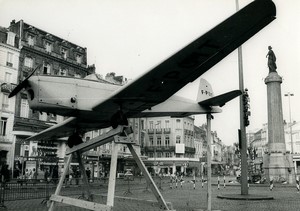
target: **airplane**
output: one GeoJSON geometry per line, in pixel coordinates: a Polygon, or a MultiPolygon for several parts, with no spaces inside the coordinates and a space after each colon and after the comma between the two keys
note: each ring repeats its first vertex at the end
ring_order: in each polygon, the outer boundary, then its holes
{"type": "Polygon", "coordinates": [[[197,101],[191,101],[173,95],[188,83],[195,80],[255,34],[275,19],[276,11],[274,3],[270,0],[255,0],[185,47],[137,79],[123,86],[107,83],[102,83],[94,80],[52,75],[35,75],[37,68],[10,93],[9,97],[13,97],[25,87],[27,94],[30,108],[37,111],[46,112],[69,117],[64,121],[26,139],[40,141],[65,137],[69,137],[68,143],[69,147],[82,143],[79,133],[110,127],[115,128],[119,125],[128,125],[128,118],[167,116],[181,117],[198,114],[222,112],[218,106],[222,106],[227,102],[242,93],[238,90],[233,91],[214,97],[209,83],[202,79],[200,85],[197,101]]]}

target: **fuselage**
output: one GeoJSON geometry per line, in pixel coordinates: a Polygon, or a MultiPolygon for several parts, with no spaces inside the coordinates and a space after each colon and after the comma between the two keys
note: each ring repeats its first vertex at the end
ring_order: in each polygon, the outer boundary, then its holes
{"type": "MultiPolygon", "coordinates": [[[[59,76],[38,75],[40,76],[32,76],[29,80],[29,85],[26,89],[28,95],[28,99],[31,109],[43,112],[51,113],[64,116],[72,116],[77,117],[79,116],[84,119],[88,119],[95,115],[99,116],[99,120],[108,119],[109,113],[115,113],[117,110],[96,112],[92,109],[97,105],[113,96],[114,92],[116,92],[123,87],[122,86],[107,82],[59,76]]],[[[209,108],[200,106],[197,102],[177,96],[172,96],[167,100],[132,117],[145,117],[168,116],[188,116],[194,114],[214,113],[221,112],[221,109],[214,107],[209,108]]]]}

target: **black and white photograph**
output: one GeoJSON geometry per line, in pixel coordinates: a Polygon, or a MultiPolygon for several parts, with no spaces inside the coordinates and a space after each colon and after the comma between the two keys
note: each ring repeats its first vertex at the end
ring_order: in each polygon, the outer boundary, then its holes
{"type": "Polygon", "coordinates": [[[162,210],[183,211],[251,211],[255,210],[300,211],[300,113],[298,109],[300,105],[300,57],[300,2],[293,0],[91,0],[0,0],[0,211],[81,211],[85,210],[110,211],[158,211],[162,210]]]}

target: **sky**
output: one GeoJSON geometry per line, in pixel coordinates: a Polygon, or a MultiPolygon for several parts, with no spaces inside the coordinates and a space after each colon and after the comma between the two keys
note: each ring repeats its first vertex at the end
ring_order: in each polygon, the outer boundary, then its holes
{"type": "MultiPolygon", "coordinates": [[[[22,20],[38,28],[65,39],[87,49],[89,65],[95,64],[97,73],[104,75],[109,72],[114,72],[118,75],[123,75],[127,78],[134,79],[146,72],[200,36],[231,15],[236,11],[236,0],[123,0],[25,0],[0,0],[0,26],[8,27],[13,18],[17,21],[22,20]]],[[[251,112],[250,121],[247,131],[254,131],[267,122],[267,88],[263,80],[268,76],[267,58],[268,46],[271,45],[277,58],[278,74],[284,79],[281,85],[283,110],[283,118],[289,123],[289,100],[283,95],[289,92],[295,94],[290,99],[292,121],[300,121],[300,113],[298,109],[300,105],[300,87],[299,83],[300,75],[300,28],[299,21],[300,1],[290,0],[273,0],[277,8],[277,18],[249,40],[242,46],[243,60],[244,87],[249,90],[251,112]]],[[[237,49],[236,50],[201,76],[210,82],[216,95],[239,88],[237,49]]],[[[219,138],[227,145],[231,145],[238,140],[237,132],[239,128],[239,100],[236,98],[222,107],[223,113],[215,114],[212,123],[212,130],[217,131],[219,138]]],[[[176,94],[195,100],[200,78],[182,89],[176,94]]],[[[206,122],[205,115],[197,115],[194,123],[198,126],[206,122]]],[[[239,8],[243,7],[251,2],[251,0],[239,0],[239,8]]]]}

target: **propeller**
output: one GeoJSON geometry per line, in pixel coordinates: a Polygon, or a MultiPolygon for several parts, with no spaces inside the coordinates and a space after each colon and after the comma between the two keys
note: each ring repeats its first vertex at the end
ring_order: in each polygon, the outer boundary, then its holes
{"type": "Polygon", "coordinates": [[[37,66],[22,82],[15,87],[9,95],[8,97],[10,98],[14,96],[18,93],[24,88],[26,88],[28,85],[28,80],[36,71],[38,69],[41,67],[41,64],[37,66]]]}

